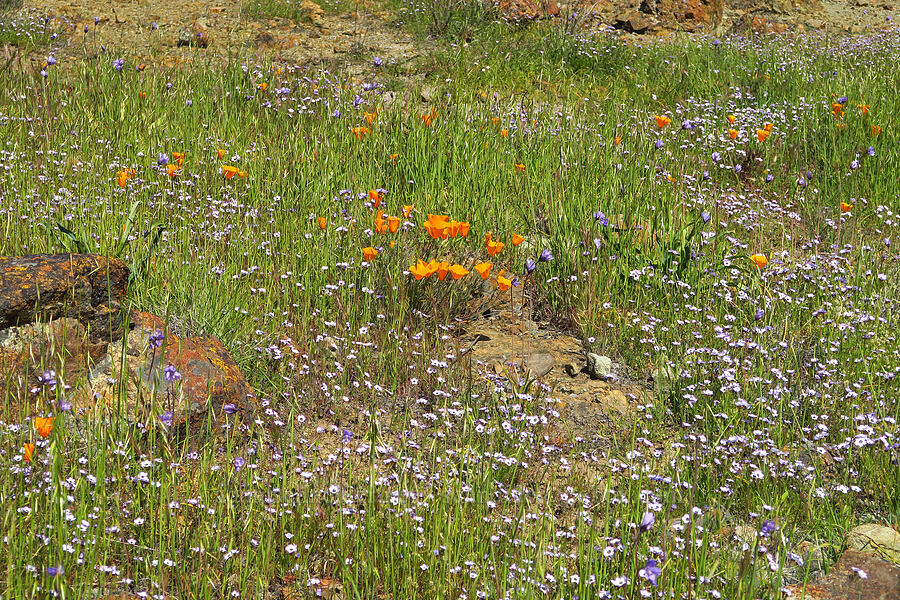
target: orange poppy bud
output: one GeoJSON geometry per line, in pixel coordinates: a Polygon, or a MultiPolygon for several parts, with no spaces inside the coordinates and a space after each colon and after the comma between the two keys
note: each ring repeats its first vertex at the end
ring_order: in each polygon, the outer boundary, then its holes
{"type": "Polygon", "coordinates": [[[174,152],[172,153],[173,159],[177,164],[180,167],[182,164],[185,157],[185,153],[181,152],[174,152]]]}
{"type": "Polygon", "coordinates": [[[509,132],[508,129],[501,129],[500,132],[501,137],[503,137],[503,138],[507,137],[509,132]]]}
{"type": "Polygon", "coordinates": [[[860,109],[862,115],[866,115],[868,113],[870,105],[866,104],[858,104],[858,108],[860,109]]]}
{"type": "Polygon", "coordinates": [[[226,150],[222,149],[217,149],[216,154],[217,152],[217,158],[220,159],[224,158],[224,157],[226,154],[226,150]]]}
{"type": "Polygon", "coordinates": [[[364,117],[368,124],[371,125],[375,120],[377,116],[377,111],[375,112],[364,112],[364,117]]]}
{"type": "Polygon", "coordinates": [[[363,138],[370,133],[370,130],[366,127],[353,127],[351,131],[355,137],[359,140],[365,139],[363,138]]]}
{"type": "Polygon", "coordinates": [[[619,145],[621,142],[623,138],[620,136],[616,136],[614,140],[615,145],[619,145]]]}
{"type": "Polygon", "coordinates": [[[459,225],[459,235],[463,237],[467,237],[468,234],[470,229],[470,223],[468,222],[460,222],[459,225]]]}
{"type": "Polygon", "coordinates": [[[372,203],[374,208],[378,208],[380,206],[382,197],[381,193],[377,190],[370,190],[368,193],[368,198],[372,203]]]}
{"type": "Polygon", "coordinates": [[[141,100],[145,99],[146,97],[146,92],[141,91],[138,95],[141,100]]]}
{"type": "Polygon", "coordinates": [[[401,223],[401,219],[397,217],[391,216],[387,220],[389,228],[391,233],[396,233],[401,223]]]}
{"type": "Polygon", "coordinates": [[[872,126],[871,128],[873,137],[878,135],[881,133],[882,129],[880,126],[872,126]]]}
{"type": "Polygon", "coordinates": [[[512,244],[513,246],[517,246],[523,242],[524,241],[524,237],[520,235],[516,234],[512,234],[512,244]]]}
{"type": "Polygon", "coordinates": [[[475,270],[482,278],[482,279],[487,280],[489,276],[492,267],[492,263],[488,262],[478,263],[474,268],[475,270]]]}
{"type": "Polygon", "coordinates": [[[524,172],[525,170],[525,165],[522,163],[515,163],[515,169],[519,172],[524,172]]]}
{"type": "Polygon", "coordinates": [[[396,164],[396,162],[399,157],[399,153],[394,153],[389,155],[389,160],[392,164],[396,164]]]}
{"type": "Polygon", "coordinates": [[[52,431],[54,426],[53,423],[54,418],[46,417],[39,417],[34,419],[34,426],[37,432],[41,437],[46,438],[49,436],[52,431]]]}
{"type": "Polygon", "coordinates": [[[318,217],[317,220],[320,230],[325,230],[327,226],[327,218],[325,217],[318,217]]]}
{"type": "Polygon", "coordinates": [[[439,280],[443,281],[447,275],[450,271],[450,265],[448,261],[443,261],[438,264],[437,272],[439,280]]]}
{"type": "Polygon", "coordinates": [[[117,182],[118,186],[122,188],[126,187],[127,182],[128,178],[128,174],[124,171],[117,171],[117,182]]]}
{"type": "Polygon", "coordinates": [[[140,64],[136,67],[139,72],[143,72],[145,70],[146,66],[145,64],[140,64]]]}
{"type": "Polygon", "coordinates": [[[240,174],[241,170],[237,167],[229,165],[222,165],[222,173],[226,179],[231,179],[236,176],[240,174]]]}
{"type": "Polygon", "coordinates": [[[729,124],[734,124],[736,117],[733,115],[728,115],[727,118],[729,124]]]}
{"type": "Polygon", "coordinates": [[[766,122],[764,126],[764,130],[770,133],[773,127],[773,123],[769,122],[766,122]]]}
{"type": "Polygon", "coordinates": [[[404,205],[403,208],[403,217],[408,219],[413,211],[414,207],[413,205],[404,205]]]}
{"type": "Polygon", "coordinates": [[[485,238],[485,247],[486,247],[491,243],[492,239],[492,232],[489,231],[486,235],[485,238]]]}
{"type": "Polygon", "coordinates": [[[844,115],[843,104],[839,103],[832,103],[832,112],[835,117],[843,117],[844,115]]]}
{"type": "Polygon", "coordinates": [[[493,117],[492,116],[491,121],[494,126],[496,126],[498,125],[500,121],[499,117],[493,117]]]}
{"type": "Polygon", "coordinates": [[[761,254],[755,254],[750,256],[750,260],[760,269],[763,269],[767,265],[768,261],[765,255],[761,254]]]}
{"type": "Polygon", "coordinates": [[[35,445],[32,443],[25,443],[23,449],[23,457],[24,461],[31,463],[35,449],[35,445]]]}
{"type": "Polygon", "coordinates": [[[370,262],[378,255],[378,251],[373,247],[367,247],[362,249],[365,262],[370,262]]]}

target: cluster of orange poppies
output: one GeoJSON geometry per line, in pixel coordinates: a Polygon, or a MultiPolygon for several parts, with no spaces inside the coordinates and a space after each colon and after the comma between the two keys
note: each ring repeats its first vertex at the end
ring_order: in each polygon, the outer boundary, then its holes
{"type": "Polygon", "coordinates": [[[470,227],[470,223],[453,220],[447,215],[442,215],[428,214],[428,218],[423,225],[424,228],[433,239],[444,239],[453,238],[458,236],[467,237],[470,227]]]}

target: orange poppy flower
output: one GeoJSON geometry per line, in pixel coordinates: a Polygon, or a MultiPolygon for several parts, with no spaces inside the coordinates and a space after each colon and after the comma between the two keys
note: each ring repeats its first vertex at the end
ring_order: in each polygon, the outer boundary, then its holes
{"type": "Polygon", "coordinates": [[[433,121],[437,115],[437,111],[434,110],[430,113],[423,114],[420,118],[423,122],[425,126],[430,126],[433,121]]]}
{"type": "Polygon", "coordinates": [[[399,157],[399,153],[394,153],[389,155],[389,160],[392,164],[396,164],[396,162],[399,157]]]}
{"type": "Polygon", "coordinates": [[[523,242],[524,241],[524,237],[520,235],[516,234],[514,234],[513,233],[511,242],[513,246],[517,246],[523,242]]]}
{"type": "Polygon", "coordinates": [[[469,271],[459,264],[454,264],[456,265],[451,266],[449,270],[450,273],[455,281],[469,274],[469,271]]]}
{"type": "Polygon", "coordinates": [[[443,281],[447,275],[450,271],[450,263],[446,261],[442,261],[438,263],[437,272],[439,280],[443,281]]]}
{"type": "Polygon", "coordinates": [[[222,165],[222,173],[226,179],[231,179],[241,173],[241,170],[237,167],[229,165],[222,165]]]}
{"type": "Polygon", "coordinates": [[[661,129],[664,128],[671,123],[671,119],[667,116],[661,115],[657,115],[654,117],[657,126],[661,129]]]}
{"type": "Polygon", "coordinates": [[[507,137],[509,132],[508,129],[501,129],[500,132],[500,136],[504,138],[507,137]]]}
{"type": "Polygon", "coordinates": [[[398,217],[390,216],[387,220],[390,233],[396,233],[402,220],[398,217]]]}
{"type": "Polygon", "coordinates": [[[615,145],[619,145],[621,142],[623,138],[620,136],[616,136],[614,140],[615,145]]]}
{"type": "Polygon", "coordinates": [[[868,113],[870,106],[867,104],[859,104],[857,105],[860,110],[862,115],[866,115],[868,113]]]}
{"type": "Polygon", "coordinates": [[[524,172],[525,170],[525,165],[522,163],[515,163],[515,169],[519,172],[524,172]]]}
{"type": "Polygon", "coordinates": [[[762,269],[767,265],[768,261],[767,257],[762,254],[755,254],[750,256],[750,260],[760,269],[762,269]]]}
{"type": "Polygon", "coordinates": [[[733,140],[738,136],[738,130],[733,129],[729,129],[728,132],[730,139],[733,140]]]}
{"type": "Polygon", "coordinates": [[[872,126],[871,128],[873,137],[877,136],[881,133],[882,129],[880,126],[872,126]]]}
{"type": "Polygon", "coordinates": [[[377,116],[377,111],[373,111],[375,112],[364,112],[364,117],[367,122],[369,125],[373,124],[377,116]]]}
{"type": "Polygon", "coordinates": [[[433,273],[437,271],[436,264],[426,263],[420,259],[417,264],[410,267],[409,270],[417,281],[430,277],[433,273]]]}
{"type": "Polygon", "coordinates": [[[327,226],[327,218],[325,217],[318,217],[317,220],[320,230],[325,230],[327,226]]]}
{"type": "Polygon", "coordinates": [[[217,158],[220,159],[224,158],[224,157],[226,154],[226,150],[220,148],[216,150],[217,156],[217,158]]]}
{"type": "Polygon", "coordinates": [[[839,103],[832,103],[832,112],[835,117],[843,117],[844,115],[843,104],[839,103]]]}
{"type": "Polygon", "coordinates": [[[369,128],[360,126],[361,127],[353,127],[351,131],[355,137],[359,140],[364,139],[370,132],[369,128]]]}
{"type": "Polygon", "coordinates": [[[265,91],[267,90],[268,84],[267,82],[264,82],[257,84],[257,87],[264,92],[265,91]]]}
{"type": "Polygon", "coordinates": [[[505,291],[509,289],[512,284],[511,280],[503,276],[504,271],[502,269],[497,276],[497,283],[498,287],[501,291],[505,291]]]}
{"type": "Polygon", "coordinates": [[[765,130],[766,129],[759,129],[757,130],[756,131],[756,135],[759,142],[762,142],[768,137],[770,132],[765,130]]]}
{"type": "Polygon", "coordinates": [[[773,123],[769,122],[768,122],[764,125],[763,129],[768,132],[772,132],[771,131],[773,127],[773,123]]]}
{"type": "Polygon", "coordinates": [[[174,152],[172,153],[173,159],[177,164],[180,167],[182,164],[185,157],[185,153],[181,152],[174,152]]]}
{"type": "Polygon", "coordinates": [[[25,443],[23,449],[23,455],[24,461],[31,463],[35,449],[35,445],[32,443],[25,443]]]}
{"type": "Polygon", "coordinates": [[[138,95],[141,100],[145,99],[146,97],[146,92],[141,91],[138,95]]]}
{"type": "Polygon", "coordinates": [[[136,67],[139,72],[143,72],[145,70],[146,66],[145,64],[140,64],[136,67]]]}
{"type": "Polygon", "coordinates": [[[489,231],[486,235],[485,238],[485,247],[489,246],[488,245],[492,240],[492,232],[489,231]]]}
{"type": "Polygon", "coordinates": [[[428,214],[428,220],[422,225],[433,239],[446,239],[449,234],[449,216],[445,215],[440,215],[428,214]]]}
{"type": "Polygon", "coordinates": [[[388,231],[387,221],[380,216],[375,218],[375,230],[377,233],[384,234],[388,231]]]}
{"type": "Polygon", "coordinates": [[[494,126],[496,126],[498,125],[500,121],[499,117],[493,117],[492,116],[491,121],[494,126]]]}
{"type": "Polygon", "coordinates": [[[489,276],[492,267],[492,263],[488,262],[483,262],[478,264],[474,266],[475,271],[483,278],[481,279],[487,280],[489,276]]]}
{"type": "Polygon", "coordinates": [[[370,262],[378,255],[378,251],[373,247],[366,247],[362,249],[365,262],[370,262]]]}
{"type": "Polygon", "coordinates": [[[167,165],[167,172],[168,176],[173,178],[177,176],[181,169],[180,165],[171,163],[167,165]]]}
{"type": "Polygon", "coordinates": [[[734,124],[736,117],[733,115],[728,115],[727,118],[729,124],[734,124]]]}
{"type": "Polygon", "coordinates": [[[488,254],[492,257],[496,256],[504,248],[505,244],[501,242],[492,241],[487,244],[487,250],[488,254]]]}
{"type": "Polygon", "coordinates": [[[135,172],[131,169],[125,169],[127,170],[117,171],[117,182],[118,186],[122,188],[126,187],[127,181],[134,176],[135,172]]]}
{"type": "Polygon", "coordinates": [[[840,209],[842,213],[848,213],[852,209],[854,205],[849,203],[844,202],[840,202],[840,209]]]}
{"type": "Polygon", "coordinates": [[[46,417],[39,417],[34,419],[34,426],[37,432],[41,437],[45,438],[49,437],[49,436],[52,431],[54,426],[53,424],[54,418],[46,417]]]}
{"type": "Polygon", "coordinates": [[[414,207],[413,205],[404,205],[403,208],[403,217],[408,219],[413,211],[414,207]]]}
{"type": "Polygon", "coordinates": [[[468,234],[470,229],[470,223],[468,222],[460,222],[459,225],[459,235],[463,237],[467,237],[468,234]]]}

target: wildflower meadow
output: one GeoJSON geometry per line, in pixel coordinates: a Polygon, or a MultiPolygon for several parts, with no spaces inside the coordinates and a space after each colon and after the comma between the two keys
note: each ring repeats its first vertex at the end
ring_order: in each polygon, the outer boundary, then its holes
{"type": "MultiPolygon", "coordinates": [[[[0,24],[0,40],[23,49],[20,61],[0,66],[0,256],[95,254],[128,268],[120,304],[126,333],[108,333],[101,352],[75,357],[56,340],[24,370],[11,367],[23,320],[0,327],[0,476],[0,599],[227,598],[438,599],[804,598],[806,586],[834,569],[857,526],[900,527],[900,343],[900,69],[900,28],[851,35],[682,34],[625,41],[606,31],[572,32],[554,22],[511,26],[485,8],[458,8],[439,34],[425,2],[388,4],[394,23],[430,49],[413,62],[360,51],[353,70],[326,61],[292,64],[234,47],[224,59],[198,54],[193,64],[166,66],[105,43],[100,21],[86,33],[37,13],[0,24]],[[168,352],[199,338],[213,364],[233,362],[241,398],[218,401],[205,386],[183,407],[193,375],[168,352]],[[535,339],[574,347],[577,358],[550,353],[547,371],[535,368],[535,339]],[[149,357],[150,374],[128,372],[128,356],[149,357]],[[153,393],[140,392],[144,376],[156,380],[153,393]],[[487,350],[507,358],[481,361],[487,350]]],[[[871,567],[853,562],[856,586],[875,579],[871,567]]],[[[900,543],[884,564],[900,564],[900,543]]]]}

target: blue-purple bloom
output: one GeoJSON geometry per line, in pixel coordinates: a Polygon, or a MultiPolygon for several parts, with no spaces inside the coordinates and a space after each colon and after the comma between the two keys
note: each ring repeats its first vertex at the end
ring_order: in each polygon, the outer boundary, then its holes
{"type": "Polygon", "coordinates": [[[777,526],[773,520],[769,519],[764,522],[760,530],[760,535],[763,537],[768,537],[772,533],[777,530],[777,526]]]}
{"type": "Polygon", "coordinates": [[[167,427],[171,427],[173,420],[174,415],[172,411],[166,411],[158,416],[161,423],[167,427]]]}
{"type": "Polygon", "coordinates": [[[166,381],[173,382],[179,380],[182,376],[180,372],[178,372],[175,366],[170,364],[164,368],[164,377],[166,381]]]}
{"type": "Polygon", "coordinates": [[[660,139],[659,139],[655,141],[655,146],[657,149],[661,149],[664,145],[664,141],[660,139]]]}
{"type": "Polygon", "coordinates": [[[645,511],[642,516],[641,522],[639,526],[639,530],[641,533],[646,532],[650,529],[655,522],[655,514],[650,511],[645,511]]]}
{"type": "Polygon", "coordinates": [[[538,262],[548,262],[553,260],[553,255],[549,249],[543,249],[539,257],[538,262]]]}
{"type": "Polygon", "coordinates": [[[528,274],[532,273],[535,269],[536,268],[536,264],[534,260],[530,258],[528,258],[525,262],[525,270],[527,274],[528,274]]]}
{"type": "MultiPolygon", "coordinates": [[[[869,146],[866,152],[868,156],[875,156],[875,149],[873,146],[869,146]]],[[[49,65],[49,60],[48,63],[49,65]]]]}
{"type": "Polygon", "coordinates": [[[239,456],[234,458],[233,463],[235,471],[239,471],[246,463],[245,459],[239,456]]]}
{"type": "Polygon", "coordinates": [[[704,223],[708,223],[711,219],[711,215],[708,211],[704,211],[700,214],[701,218],[704,223]]]}
{"type": "Polygon", "coordinates": [[[238,409],[236,404],[232,403],[228,403],[224,405],[223,406],[223,411],[224,411],[226,415],[232,415],[236,413],[238,409]]]}
{"type": "Polygon", "coordinates": [[[598,211],[593,214],[594,219],[602,226],[606,228],[609,224],[609,219],[602,211],[598,211]]]}
{"type": "Polygon", "coordinates": [[[57,383],[55,370],[46,370],[37,376],[38,381],[41,385],[48,386],[51,390],[55,390],[57,383]]]}
{"type": "Polygon", "coordinates": [[[124,59],[120,58],[116,58],[118,59],[114,59],[113,64],[112,62],[114,68],[117,72],[121,72],[124,66],[124,59]]]}
{"type": "MultiPolygon", "coordinates": [[[[149,347],[153,349],[161,347],[163,342],[165,338],[164,334],[160,331],[155,331],[150,334],[149,339],[149,347]]],[[[164,166],[168,161],[164,154],[160,154],[160,159],[165,158],[165,160],[159,160],[158,162],[160,166],[164,166]]]]}
{"type": "Polygon", "coordinates": [[[380,67],[384,65],[383,61],[380,57],[376,56],[373,59],[373,66],[376,67],[380,67]]]}
{"type": "Polygon", "coordinates": [[[644,567],[639,572],[639,576],[645,579],[654,586],[657,586],[658,582],[658,578],[662,573],[662,571],[655,559],[649,559],[644,567]]]}

